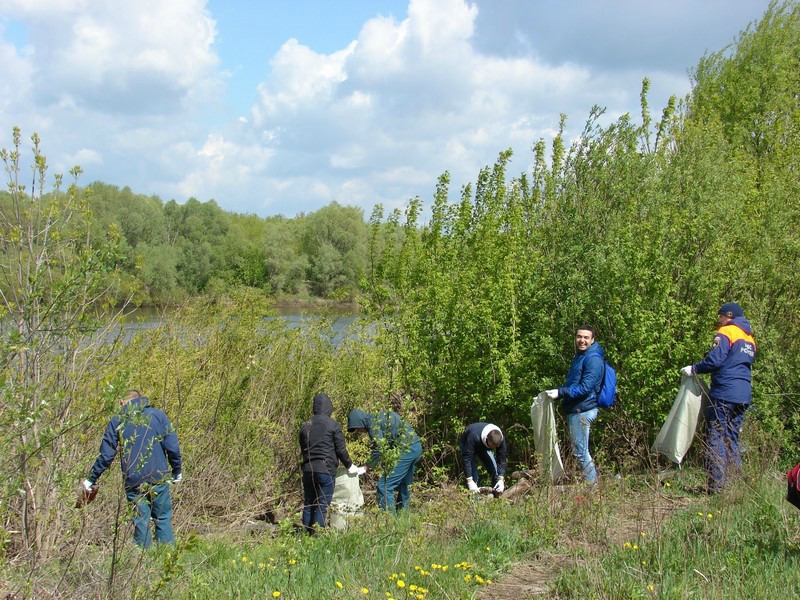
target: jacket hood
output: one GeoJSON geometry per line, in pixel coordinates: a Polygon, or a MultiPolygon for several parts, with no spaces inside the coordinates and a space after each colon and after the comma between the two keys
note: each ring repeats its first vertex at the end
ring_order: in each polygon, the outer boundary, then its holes
{"type": "Polygon", "coordinates": [[[333,405],[331,399],[326,394],[320,393],[313,396],[313,414],[317,415],[322,414],[330,417],[333,412],[333,405]]]}
{"type": "Polygon", "coordinates": [[[348,415],[347,427],[349,432],[353,431],[360,428],[369,429],[370,416],[362,410],[354,409],[348,415]]]}
{"type": "Polygon", "coordinates": [[[583,353],[585,356],[598,355],[602,358],[604,358],[604,351],[597,341],[594,341],[583,353]]]}
{"type": "Polygon", "coordinates": [[[752,335],[752,329],[751,325],[749,321],[746,317],[742,316],[743,317],[737,317],[733,319],[730,323],[736,326],[748,335],[752,335]]]}

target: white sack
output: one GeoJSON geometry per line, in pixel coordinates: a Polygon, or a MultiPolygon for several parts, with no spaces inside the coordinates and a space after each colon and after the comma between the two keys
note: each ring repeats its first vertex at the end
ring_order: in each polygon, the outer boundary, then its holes
{"type": "Polygon", "coordinates": [[[559,449],[555,420],[555,411],[552,399],[548,398],[545,392],[541,392],[535,399],[531,406],[531,416],[533,431],[535,451],[545,469],[549,468],[551,480],[555,482],[564,476],[564,469],[559,449]]]}
{"type": "Polygon", "coordinates": [[[349,519],[355,516],[360,516],[363,512],[364,498],[360,488],[359,477],[348,473],[347,469],[340,465],[337,469],[334,491],[328,515],[329,526],[339,529],[345,529],[349,519]]]}
{"type": "Polygon", "coordinates": [[[661,453],[677,464],[681,463],[692,442],[698,427],[702,421],[702,409],[708,395],[708,390],[704,382],[696,376],[687,377],[683,375],[680,388],[667,418],[651,448],[652,452],[661,453]]]}

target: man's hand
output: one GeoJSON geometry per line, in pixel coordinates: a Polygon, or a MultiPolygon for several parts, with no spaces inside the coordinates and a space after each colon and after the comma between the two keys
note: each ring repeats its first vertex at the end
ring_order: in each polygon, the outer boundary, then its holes
{"type": "Polygon", "coordinates": [[[357,467],[357,475],[361,476],[366,474],[367,470],[367,466],[357,467]]]}
{"type": "Polygon", "coordinates": [[[493,487],[494,491],[498,493],[503,493],[505,488],[504,479],[505,478],[501,476],[493,487]]]}
{"type": "Polygon", "coordinates": [[[355,464],[351,464],[351,465],[348,469],[348,474],[353,475],[358,475],[358,471],[359,469],[355,464]]]}
{"type": "Polygon", "coordinates": [[[684,376],[690,377],[690,376],[694,375],[694,369],[693,365],[689,365],[684,367],[680,369],[681,374],[684,376]]]}
{"type": "Polygon", "coordinates": [[[472,477],[468,477],[467,480],[467,485],[470,492],[478,492],[479,489],[477,484],[474,481],[472,477]]]}
{"type": "Polygon", "coordinates": [[[558,389],[553,389],[545,391],[546,396],[550,399],[554,400],[558,398],[559,394],[558,393],[558,389]]]}

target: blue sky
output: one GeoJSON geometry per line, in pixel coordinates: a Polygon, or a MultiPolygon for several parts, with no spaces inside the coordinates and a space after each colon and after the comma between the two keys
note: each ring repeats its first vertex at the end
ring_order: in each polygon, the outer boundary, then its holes
{"type": "Polygon", "coordinates": [[[10,146],[12,126],[20,126],[26,140],[37,131],[54,174],[81,165],[83,185],[98,180],[166,200],[213,199],[226,210],[263,216],[313,211],[333,201],[363,208],[367,215],[377,202],[392,210],[418,195],[428,205],[439,174],[449,170],[455,195],[506,148],[514,149],[511,175],[529,170],[532,145],[540,139],[552,140],[562,112],[567,115],[567,136],[578,136],[593,104],[606,107],[608,121],[628,112],[638,119],[641,80],[651,79],[650,105],[656,118],[671,95],[684,96],[690,89],[689,71],[706,51],[721,50],[766,10],[769,0],[674,0],[660,3],[635,0],[309,0],[247,2],[240,0],[0,0],[0,147],[10,146]]]}

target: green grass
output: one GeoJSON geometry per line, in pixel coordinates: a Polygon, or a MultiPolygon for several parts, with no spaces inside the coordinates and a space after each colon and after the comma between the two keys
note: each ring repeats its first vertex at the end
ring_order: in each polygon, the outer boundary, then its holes
{"type": "MultiPolygon", "coordinates": [[[[505,599],[525,597],[506,590],[516,580],[518,564],[549,568],[540,584],[551,598],[752,598],[794,597],[800,593],[798,535],[800,512],[785,502],[782,480],[776,472],[767,473],[731,491],[711,498],[686,492],[684,482],[697,479],[697,473],[683,471],[671,477],[638,476],[606,481],[594,494],[581,486],[535,488],[525,501],[515,504],[496,500],[472,501],[463,490],[448,487],[414,491],[412,510],[395,517],[373,509],[353,521],[346,531],[326,530],[313,537],[296,532],[290,519],[273,532],[198,535],[178,533],[179,545],[143,552],[127,543],[113,560],[108,546],[80,547],[69,565],[64,561],[41,567],[29,582],[17,581],[11,588],[32,597],[46,597],[57,588],[61,598],[288,598],[296,600],[330,598],[479,598],[502,579],[505,599]]],[[[6,565],[4,579],[15,582],[13,565],[6,565]]]]}

